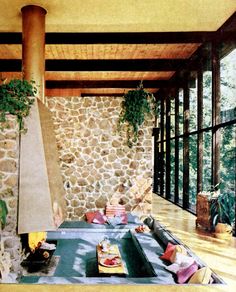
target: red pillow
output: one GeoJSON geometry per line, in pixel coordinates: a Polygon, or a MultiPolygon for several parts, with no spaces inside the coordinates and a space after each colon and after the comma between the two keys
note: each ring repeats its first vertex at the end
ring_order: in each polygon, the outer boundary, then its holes
{"type": "Polygon", "coordinates": [[[176,245],[173,244],[169,242],[163,255],[159,257],[161,258],[161,259],[170,261],[170,259],[175,249],[176,245]]]}
{"type": "Polygon", "coordinates": [[[103,218],[105,217],[98,211],[97,211],[94,218],[93,217],[92,223],[101,224],[103,224],[107,221],[103,218]]]}
{"type": "Polygon", "coordinates": [[[86,219],[88,223],[92,223],[93,220],[96,214],[96,212],[88,212],[85,214],[86,218],[86,219]]]}

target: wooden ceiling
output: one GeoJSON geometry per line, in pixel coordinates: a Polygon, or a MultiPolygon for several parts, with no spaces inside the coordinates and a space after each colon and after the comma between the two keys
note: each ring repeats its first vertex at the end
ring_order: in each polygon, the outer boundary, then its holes
{"type": "MultiPolygon", "coordinates": [[[[111,32],[107,24],[107,18],[102,19],[97,11],[93,16],[99,18],[101,22],[99,27],[97,18],[96,23],[98,31],[94,32],[95,26],[88,31],[88,27],[83,33],[81,20],[85,21],[91,27],[90,19],[77,20],[70,7],[71,18],[69,18],[67,5],[71,1],[60,1],[60,5],[55,0],[51,1],[38,1],[40,5],[48,10],[46,18],[46,46],[45,50],[46,68],[45,76],[47,96],[94,95],[104,95],[113,96],[122,95],[128,90],[137,87],[142,79],[145,88],[151,92],[155,93],[161,88],[170,86],[175,76],[175,72],[187,66],[189,61],[193,55],[204,42],[219,40],[225,38],[232,37],[232,33],[227,31],[222,34],[222,26],[230,15],[234,14],[230,19],[231,26],[235,15],[236,3],[233,1],[221,6],[226,1],[216,0],[221,10],[217,10],[217,16],[210,13],[208,18],[196,23],[190,19],[183,20],[182,31],[168,30],[170,25],[164,14],[159,22],[155,18],[149,19],[149,32],[143,21],[143,14],[152,3],[152,8],[157,9],[156,1],[147,1],[151,3],[142,5],[143,13],[136,12],[136,16],[140,17],[139,29],[134,29],[135,18],[132,13],[126,23],[120,24],[121,31],[123,31],[122,25],[126,25],[124,32],[119,32],[118,27],[111,32]],[[59,14],[65,23],[65,27],[61,29],[59,14]],[[166,25],[165,31],[162,26],[165,21],[166,25]],[[197,31],[199,27],[205,31],[197,31]],[[133,32],[129,31],[133,26],[133,32]],[[191,31],[185,31],[191,27],[191,31]],[[106,24],[107,29],[103,31],[106,24]],[[70,25],[70,31],[67,30],[70,25]]],[[[19,27],[20,17],[20,8],[26,4],[32,4],[31,1],[16,0],[14,9],[18,11],[14,16],[10,15],[9,4],[4,0],[0,19],[5,18],[5,22],[0,30],[0,77],[9,79],[21,77],[21,58],[22,54],[21,41],[21,31],[19,27]]],[[[204,4],[200,13],[194,1],[187,1],[192,4],[192,9],[196,9],[195,21],[200,21],[199,17],[203,16],[207,8],[204,4]]],[[[172,1],[172,6],[164,5],[165,1],[160,1],[163,7],[176,9],[177,2],[180,9],[186,1],[172,1]]],[[[111,27],[119,24],[123,16],[119,15],[110,21],[111,27]]],[[[171,23],[175,22],[177,27],[181,27],[179,13],[171,23]]],[[[82,1],[73,1],[74,8],[84,7],[82,1]]],[[[123,2],[129,11],[132,0],[123,2]]],[[[91,9],[95,5],[86,0],[91,9]]],[[[137,1],[136,5],[140,6],[141,2],[137,1]]],[[[108,2],[100,0],[100,4],[108,2]]],[[[106,10],[110,12],[111,7],[106,10]]],[[[116,5],[115,1],[110,1],[116,5]]]]}

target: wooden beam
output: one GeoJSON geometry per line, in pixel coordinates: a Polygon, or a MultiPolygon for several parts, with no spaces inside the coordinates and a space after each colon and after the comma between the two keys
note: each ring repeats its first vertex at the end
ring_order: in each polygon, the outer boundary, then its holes
{"type": "Polygon", "coordinates": [[[236,24],[236,12],[234,12],[226,21],[217,31],[219,33],[228,33],[229,35],[229,32],[233,32],[232,36],[235,40],[236,24]],[[234,37],[233,35],[234,33],[234,37]]]}
{"type": "Polygon", "coordinates": [[[108,60],[46,60],[46,71],[174,71],[182,67],[186,64],[187,60],[185,59],[141,59],[143,60],[132,59],[126,60],[122,59],[116,60],[118,59],[110,59],[108,60]]]}
{"type": "Polygon", "coordinates": [[[4,59],[5,60],[1,59],[0,62],[0,72],[21,72],[22,68],[22,60],[18,59],[6,59],[8,60],[4,59]]]}
{"type": "MultiPolygon", "coordinates": [[[[187,63],[187,59],[143,59],[139,60],[135,59],[123,60],[110,60],[112,59],[106,60],[57,60],[46,60],[46,71],[103,71],[145,71],[145,72],[149,71],[153,72],[160,71],[174,71],[183,67],[187,63]]],[[[9,59],[7,60],[0,60],[0,72],[16,72],[21,71],[21,60],[17,59],[9,59]]]]}
{"type": "Polygon", "coordinates": [[[120,93],[83,93],[82,92],[81,97],[91,96],[95,97],[93,96],[101,96],[120,97],[124,96],[124,94],[120,93]]]}
{"type": "MultiPolygon", "coordinates": [[[[46,88],[50,89],[55,88],[135,88],[135,89],[139,86],[140,82],[140,80],[103,80],[105,81],[97,80],[48,80],[50,81],[46,81],[46,88]]],[[[151,88],[166,87],[170,86],[168,80],[144,80],[143,83],[144,88],[151,88]]]]}
{"type": "MultiPolygon", "coordinates": [[[[46,44],[165,44],[198,43],[209,42],[218,39],[222,39],[234,37],[233,33],[224,29],[224,24],[221,28],[228,33],[222,36],[221,31],[214,32],[214,31],[209,32],[203,31],[181,32],[149,32],[111,33],[61,33],[50,32],[46,33],[46,44]]],[[[19,32],[0,32],[0,44],[22,44],[22,34],[19,32]]],[[[229,19],[228,21],[233,21],[229,19]]]]}

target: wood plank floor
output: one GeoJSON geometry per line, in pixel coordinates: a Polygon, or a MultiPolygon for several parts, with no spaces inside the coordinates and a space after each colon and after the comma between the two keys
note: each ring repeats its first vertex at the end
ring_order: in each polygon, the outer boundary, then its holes
{"type": "Polygon", "coordinates": [[[227,291],[236,291],[236,238],[234,237],[229,240],[223,240],[215,238],[213,235],[200,228],[196,229],[195,224],[196,217],[190,213],[160,197],[154,194],[153,197],[153,216],[157,219],[189,247],[213,270],[228,284],[227,291]]]}

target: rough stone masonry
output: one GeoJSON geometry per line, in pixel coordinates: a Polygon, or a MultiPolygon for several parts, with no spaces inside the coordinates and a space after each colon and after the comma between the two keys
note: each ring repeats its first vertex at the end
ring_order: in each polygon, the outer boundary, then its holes
{"type": "Polygon", "coordinates": [[[60,165],[66,194],[65,196],[67,204],[67,219],[76,220],[84,218],[84,214],[88,211],[100,209],[103,210],[107,202],[111,200],[114,196],[119,198],[121,204],[125,205],[127,211],[135,210],[145,213],[150,212],[151,208],[152,147],[152,139],[153,117],[151,115],[139,132],[139,143],[131,149],[126,144],[126,133],[124,130],[120,136],[117,130],[117,125],[121,108],[122,98],[106,97],[95,97],[54,97],[47,98],[47,105],[53,115],[56,137],[60,160],[60,165]],[[139,189],[137,189],[137,180],[139,183],[139,189]]]}

